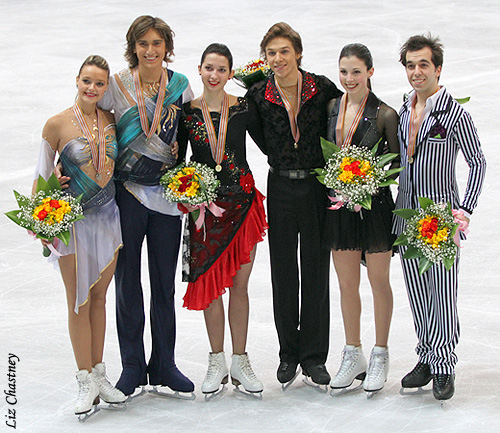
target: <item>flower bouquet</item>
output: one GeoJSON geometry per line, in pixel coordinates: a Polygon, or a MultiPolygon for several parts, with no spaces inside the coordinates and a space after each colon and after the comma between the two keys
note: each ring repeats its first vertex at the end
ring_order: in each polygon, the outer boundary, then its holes
{"type": "Polygon", "coordinates": [[[234,78],[237,82],[241,83],[240,85],[245,88],[250,88],[252,84],[265,79],[270,75],[271,71],[267,61],[260,59],[256,60],[252,60],[245,65],[235,70],[234,78]]]}
{"type": "MultiPolygon", "coordinates": [[[[402,234],[395,240],[394,245],[409,245],[402,258],[411,259],[419,258],[419,273],[423,274],[435,263],[442,261],[446,269],[450,270],[454,262],[459,243],[458,234],[459,224],[449,203],[445,204],[439,204],[428,198],[419,197],[420,209],[400,209],[392,211],[397,215],[407,220],[406,228],[402,234]]],[[[466,231],[466,228],[461,230],[466,231]]]]}
{"type": "MultiPolygon", "coordinates": [[[[18,225],[28,230],[38,238],[46,240],[51,243],[57,238],[61,240],[67,246],[70,239],[70,228],[73,223],[84,218],[83,214],[83,210],[80,203],[81,199],[81,195],[75,198],[69,194],[64,194],[61,189],[60,183],[53,173],[47,181],[40,175],[38,179],[36,193],[31,197],[24,196],[15,191],[14,194],[20,209],[8,212],[5,215],[18,225]]],[[[52,253],[58,254],[53,245],[43,248],[43,254],[46,258],[52,253]]]]}
{"type": "Polygon", "coordinates": [[[216,191],[220,183],[215,174],[215,170],[202,163],[196,162],[191,162],[188,164],[183,163],[165,173],[160,180],[160,184],[164,187],[164,197],[171,202],[178,203],[179,209],[186,213],[190,212],[195,222],[197,230],[200,230],[204,221],[205,209],[208,208],[216,216],[222,216],[224,210],[215,205],[214,201],[217,196],[216,191]],[[190,211],[188,207],[196,209],[190,211]]]}
{"type": "Polygon", "coordinates": [[[333,143],[321,138],[321,144],[326,162],[325,168],[314,169],[319,181],[329,188],[333,189],[337,195],[329,198],[336,204],[328,209],[336,210],[345,205],[349,210],[358,212],[362,208],[371,210],[372,195],[376,194],[379,188],[398,183],[388,176],[399,172],[404,168],[396,168],[384,171],[384,166],[398,156],[393,153],[376,156],[378,142],[371,150],[364,147],[352,146],[340,148],[333,143]]]}

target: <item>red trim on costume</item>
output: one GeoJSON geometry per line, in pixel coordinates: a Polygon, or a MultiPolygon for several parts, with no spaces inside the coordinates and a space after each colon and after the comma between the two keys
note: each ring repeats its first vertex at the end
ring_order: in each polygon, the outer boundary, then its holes
{"type": "MultiPolygon", "coordinates": [[[[317,88],[313,78],[308,72],[303,72],[303,78],[301,98],[301,106],[310,99],[317,93],[317,88]]],[[[272,77],[270,77],[267,82],[265,94],[265,100],[278,105],[284,106],[282,99],[279,94],[279,92],[273,81],[272,77]]]]}
{"type": "Polygon", "coordinates": [[[207,308],[213,300],[225,293],[225,287],[233,287],[233,278],[242,265],[250,262],[250,254],[255,244],[262,241],[265,231],[268,227],[263,202],[265,197],[255,188],[255,196],[252,204],[244,221],[238,231],[224,251],[209,269],[203,274],[199,276],[195,282],[189,283],[185,296],[183,306],[191,310],[203,310],[207,308]]]}

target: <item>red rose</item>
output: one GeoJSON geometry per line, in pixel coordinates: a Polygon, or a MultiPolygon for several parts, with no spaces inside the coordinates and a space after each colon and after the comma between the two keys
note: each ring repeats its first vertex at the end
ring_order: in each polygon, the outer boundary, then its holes
{"type": "Polygon", "coordinates": [[[228,158],[229,157],[225,154],[224,153],[223,160],[227,160],[228,158]]]}
{"type": "Polygon", "coordinates": [[[48,215],[47,211],[43,210],[41,210],[38,214],[37,216],[39,220],[44,220],[47,216],[48,215]]]}
{"type": "Polygon", "coordinates": [[[187,122],[188,121],[191,121],[192,120],[192,116],[190,115],[186,117],[187,122]]]}
{"type": "Polygon", "coordinates": [[[232,162],[229,166],[230,169],[233,170],[234,170],[235,166],[232,162]]]}
{"type": "Polygon", "coordinates": [[[204,125],[203,124],[203,122],[199,121],[195,124],[198,126],[204,125]]]}
{"type": "Polygon", "coordinates": [[[195,135],[194,139],[197,141],[199,141],[200,137],[199,135],[195,135]]]}
{"type": "Polygon", "coordinates": [[[191,135],[195,132],[194,131],[192,128],[189,132],[190,136],[191,135]]]}
{"type": "Polygon", "coordinates": [[[242,175],[240,178],[240,185],[244,191],[248,194],[251,193],[254,187],[255,183],[254,184],[254,179],[251,173],[247,173],[246,175],[242,175]]]}
{"type": "Polygon", "coordinates": [[[209,143],[209,139],[207,137],[204,141],[205,143],[209,143]]]}
{"type": "Polygon", "coordinates": [[[57,209],[61,207],[61,205],[60,205],[58,200],[53,199],[52,201],[51,199],[49,203],[52,208],[57,209]]]}

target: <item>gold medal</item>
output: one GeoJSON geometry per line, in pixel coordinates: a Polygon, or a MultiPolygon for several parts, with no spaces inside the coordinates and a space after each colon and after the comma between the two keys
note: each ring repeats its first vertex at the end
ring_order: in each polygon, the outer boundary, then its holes
{"type": "Polygon", "coordinates": [[[215,169],[217,172],[221,172],[222,168],[220,164],[217,164],[215,168],[215,169]]]}

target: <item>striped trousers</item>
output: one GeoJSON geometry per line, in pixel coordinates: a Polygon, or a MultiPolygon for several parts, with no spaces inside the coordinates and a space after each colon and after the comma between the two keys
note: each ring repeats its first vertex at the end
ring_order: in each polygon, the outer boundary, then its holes
{"type": "Polygon", "coordinates": [[[459,251],[452,269],[448,272],[442,263],[436,264],[423,274],[419,276],[418,265],[418,259],[403,259],[402,255],[406,252],[407,246],[400,246],[400,256],[408,295],[418,342],[416,349],[420,361],[429,365],[432,373],[452,374],[458,359],[454,351],[459,339],[459,324],[457,306],[457,299],[459,260],[459,251]]]}

